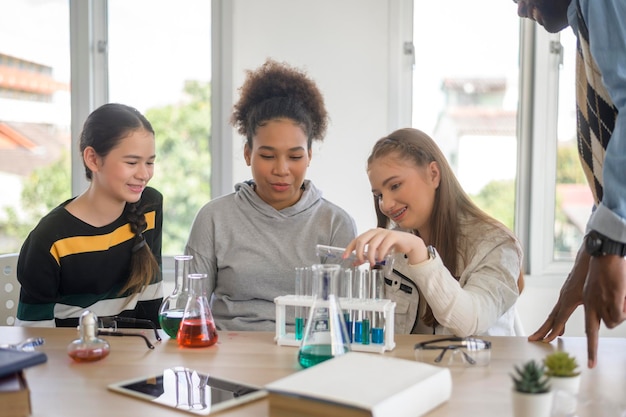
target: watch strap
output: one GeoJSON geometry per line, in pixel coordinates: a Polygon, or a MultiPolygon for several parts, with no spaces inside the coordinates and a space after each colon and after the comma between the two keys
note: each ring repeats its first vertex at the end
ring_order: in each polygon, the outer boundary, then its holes
{"type": "Polygon", "coordinates": [[[626,244],[612,240],[607,238],[603,242],[601,250],[603,255],[611,254],[614,255],[618,255],[622,257],[626,256],[626,244]]]}
{"type": "Polygon", "coordinates": [[[617,255],[622,257],[626,256],[626,243],[618,242],[607,237],[592,229],[585,238],[585,243],[587,251],[591,256],[617,255]]]}

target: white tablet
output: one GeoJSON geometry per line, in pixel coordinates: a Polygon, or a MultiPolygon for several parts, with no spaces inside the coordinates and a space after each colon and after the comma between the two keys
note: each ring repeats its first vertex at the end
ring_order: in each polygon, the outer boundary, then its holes
{"type": "Polygon", "coordinates": [[[120,393],[128,395],[157,404],[199,415],[210,415],[219,411],[262,398],[268,393],[260,388],[213,377],[185,367],[166,368],[162,374],[123,381],[109,385],[108,389],[120,393]]]}

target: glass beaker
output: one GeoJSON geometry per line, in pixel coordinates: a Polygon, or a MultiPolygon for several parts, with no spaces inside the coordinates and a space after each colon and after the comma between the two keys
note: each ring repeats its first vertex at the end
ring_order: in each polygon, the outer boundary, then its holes
{"type": "Polygon", "coordinates": [[[314,298],[299,351],[298,358],[300,365],[305,368],[312,366],[336,356],[342,355],[350,351],[350,342],[343,315],[336,292],[341,266],[337,264],[317,264],[312,266],[313,281],[318,290],[314,294],[314,298]]]}
{"type": "Polygon", "coordinates": [[[193,256],[189,255],[178,255],[174,257],[175,263],[175,286],[172,294],[164,298],[159,310],[159,322],[161,327],[170,338],[176,338],[189,296],[188,282],[187,278],[190,262],[193,256]]]}
{"type": "Polygon", "coordinates": [[[214,344],[218,341],[218,336],[209,304],[206,291],[207,274],[188,274],[189,295],[180,326],[177,335],[177,341],[180,346],[187,347],[206,347],[214,344]]]}

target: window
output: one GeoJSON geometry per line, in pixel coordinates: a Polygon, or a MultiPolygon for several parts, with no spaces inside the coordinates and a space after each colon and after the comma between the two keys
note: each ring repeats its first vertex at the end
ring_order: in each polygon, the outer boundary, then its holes
{"type": "Polygon", "coordinates": [[[443,0],[436,2],[414,2],[414,34],[415,60],[413,84],[413,126],[425,132],[435,139],[447,158],[464,189],[481,208],[514,230],[515,190],[517,155],[516,118],[518,99],[518,68],[519,20],[511,3],[499,0],[443,0]]]}
{"type": "MultiPolygon", "coordinates": [[[[584,236],[585,229],[593,204],[593,197],[584,175],[578,156],[576,134],[575,66],[576,58],[576,38],[571,30],[567,29],[560,33],[560,49],[563,63],[560,67],[558,105],[556,171],[556,189],[553,261],[573,261],[584,236]]],[[[559,47],[555,40],[554,47],[559,47]]]]}
{"type": "Polygon", "coordinates": [[[164,194],[163,256],[182,254],[190,227],[197,210],[210,199],[210,174],[209,141],[211,121],[210,92],[211,68],[211,2],[203,0],[180,0],[174,4],[167,0],[109,0],[108,5],[108,59],[109,101],[127,104],[137,108],[151,121],[156,134],[157,157],[154,176],[150,184],[164,194]]]}
{"type": "Polygon", "coordinates": [[[26,2],[0,2],[0,182],[2,189],[0,196],[0,253],[18,252],[27,235],[43,215],[70,196],[70,53],[69,30],[69,2],[65,0],[34,0],[26,2]]]}
{"type": "MultiPolygon", "coordinates": [[[[164,255],[181,254],[194,214],[210,197],[211,172],[210,142],[211,6],[224,7],[225,31],[241,25],[230,2],[182,0],[174,5],[166,0],[102,1],[33,0],[0,5],[0,181],[4,189],[0,199],[0,252],[15,252],[40,215],[70,196],[68,158],[70,147],[70,122],[75,136],[88,112],[104,101],[120,101],[134,106],[147,115],[156,129],[158,159],[153,185],[165,195],[164,255]],[[107,21],[108,36],[95,49],[109,52],[104,63],[88,42],[107,21]],[[21,89],[9,86],[9,74],[39,80],[38,89],[21,89]],[[33,173],[59,179],[43,190],[28,178],[33,173]],[[18,132],[28,140],[18,141],[15,128],[19,123],[39,125],[38,134],[18,132]],[[19,173],[9,170],[17,149],[31,161],[19,165],[19,173]],[[73,105],[70,114],[70,44],[75,45],[72,71],[73,105]],[[108,3],[109,13],[99,13],[108,3]],[[94,28],[84,23],[93,18],[94,28]]],[[[572,163],[574,54],[573,35],[569,30],[549,36],[541,27],[522,19],[522,39],[533,46],[523,50],[524,71],[531,80],[530,87],[519,84],[519,21],[512,3],[500,0],[442,0],[438,2],[413,2],[415,61],[413,76],[413,126],[431,134],[445,151],[464,188],[480,206],[522,234],[532,274],[562,273],[568,270],[581,238],[582,222],[590,210],[577,163],[572,163]],[[552,49],[559,38],[564,47],[563,66],[552,49]],[[515,191],[526,180],[528,188],[515,191]]],[[[390,102],[388,127],[405,126],[409,121],[394,122],[394,117],[407,111],[408,100],[395,108],[390,102]]],[[[299,64],[307,60],[300,56],[301,44],[281,51],[280,58],[299,64]]],[[[363,134],[350,125],[346,136],[369,137],[372,131],[389,131],[377,125],[363,134]]],[[[73,189],[83,176],[82,164],[73,162],[72,180],[73,189]]],[[[219,87],[228,89],[238,83],[230,72],[219,87]]],[[[265,58],[251,43],[249,54],[265,58]]],[[[392,67],[389,84],[398,79],[392,67]]],[[[346,2],[344,9],[359,7],[355,3],[346,2]]],[[[322,75],[328,65],[314,68],[322,75]]],[[[379,7],[398,7],[395,1],[379,7]]],[[[389,68],[398,57],[391,53],[389,68]]],[[[271,24],[271,15],[267,13],[265,26],[271,24]]],[[[339,129],[341,120],[338,116],[334,128],[339,129]]],[[[244,60],[238,54],[230,60],[244,60]]],[[[230,180],[223,189],[230,191],[230,180]]],[[[284,8],[278,1],[271,5],[284,8]]],[[[225,124],[221,117],[213,121],[225,124]]]]}

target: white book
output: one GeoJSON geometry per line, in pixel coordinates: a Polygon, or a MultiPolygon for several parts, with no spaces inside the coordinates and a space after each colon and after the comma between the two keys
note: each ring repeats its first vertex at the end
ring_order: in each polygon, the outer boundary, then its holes
{"type": "Polygon", "coordinates": [[[450,399],[452,388],[452,381],[449,369],[419,362],[375,354],[356,352],[349,352],[271,383],[265,387],[269,393],[270,415],[275,416],[299,415],[304,416],[321,416],[326,415],[392,417],[414,417],[421,416],[450,399]]]}

